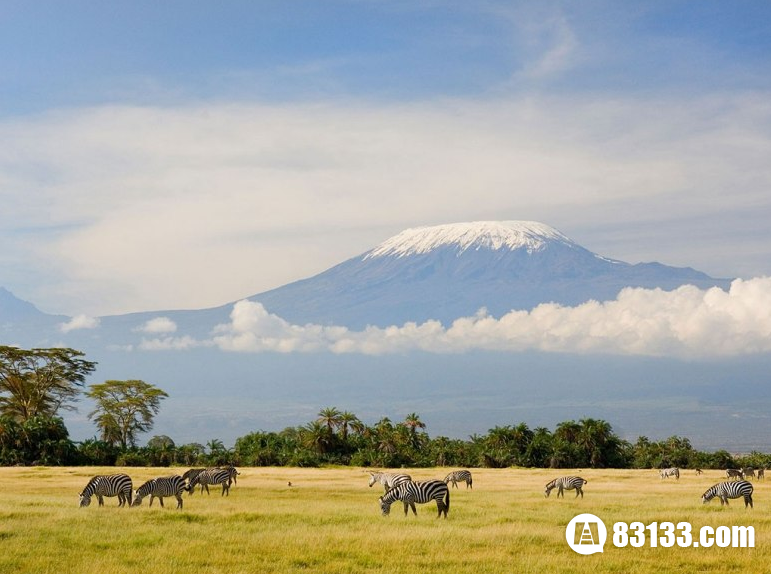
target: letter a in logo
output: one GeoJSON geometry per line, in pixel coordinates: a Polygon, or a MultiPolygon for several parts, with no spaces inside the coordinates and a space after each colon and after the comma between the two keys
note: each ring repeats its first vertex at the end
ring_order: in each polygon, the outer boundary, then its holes
{"type": "Polygon", "coordinates": [[[580,554],[587,555],[599,552],[603,552],[603,548],[607,538],[607,530],[602,520],[593,514],[586,513],[575,516],[568,524],[566,528],[566,539],[571,548],[576,552],[580,554]],[[596,535],[592,532],[596,530],[596,535]]]}

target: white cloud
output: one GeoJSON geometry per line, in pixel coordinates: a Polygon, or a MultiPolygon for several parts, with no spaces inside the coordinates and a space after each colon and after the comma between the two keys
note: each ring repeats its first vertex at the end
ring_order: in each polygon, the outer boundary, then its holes
{"type": "Polygon", "coordinates": [[[301,352],[330,351],[336,353],[384,354],[419,350],[436,353],[456,353],[474,350],[524,351],[533,350],[570,353],[601,353],[699,358],[722,357],[771,352],[771,277],[733,281],[729,293],[718,289],[701,290],[690,285],[671,291],[626,288],[615,300],[601,303],[593,301],[574,307],[543,303],[531,311],[513,311],[500,318],[493,318],[482,311],[475,316],[458,319],[447,329],[436,321],[383,328],[369,327],[362,331],[353,331],[340,326],[294,325],[269,312],[260,303],[241,301],[234,305],[229,324],[219,326],[212,342],[225,351],[254,352],[301,352]]]}
{"type": "Polygon", "coordinates": [[[87,329],[93,329],[99,327],[101,321],[97,318],[81,314],[73,317],[68,322],[59,324],[60,332],[66,333],[74,330],[87,329]]]}
{"type": "Polygon", "coordinates": [[[138,348],[142,350],[152,351],[169,350],[188,350],[199,347],[211,346],[211,342],[199,341],[189,336],[182,337],[169,337],[149,339],[142,339],[138,348]]]}
{"type": "Polygon", "coordinates": [[[135,331],[151,334],[160,334],[177,332],[177,324],[168,317],[156,317],[146,322],[141,326],[136,328],[135,331]]]}

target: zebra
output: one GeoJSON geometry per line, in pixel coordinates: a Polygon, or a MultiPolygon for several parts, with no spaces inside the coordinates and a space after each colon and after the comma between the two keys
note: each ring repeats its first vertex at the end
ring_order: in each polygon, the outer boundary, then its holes
{"type": "Polygon", "coordinates": [[[765,469],[763,468],[759,468],[757,471],[757,479],[760,480],[764,480],[764,473],[765,469]]]}
{"type": "Polygon", "coordinates": [[[413,514],[417,515],[415,503],[423,504],[435,499],[438,511],[437,518],[442,517],[442,513],[446,519],[450,504],[450,494],[448,485],[440,480],[431,480],[423,482],[404,482],[394,487],[379,498],[382,515],[387,517],[390,513],[390,506],[397,500],[402,500],[406,517],[408,513],[408,509],[412,508],[413,514]]]}
{"type": "Polygon", "coordinates": [[[466,482],[466,487],[469,488],[469,487],[473,489],[473,482],[471,472],[467,470],[460,470],[449,473],[444,479],[444,482],[448,484],[452,483],[453,487],[457,488],[457,482],[466,482]]]}
{"type": "Polygon", "coordinates": [[[674,476],[678,481],[680,474],[679,468],[674,467],[672,468],[660,469],[660,476],[662,480],[670,476],[674,476]]]}
{"type": "Polygon", "coordinates": [[[744,478],[744,474],[742,470],[740,469],[727,469],[726,472],[726,478],[730,479],[732,478],[736,480],[739,480],[744,478]]]}
{"type": "Polygon", "coordinates": [[[749,507],[753,508],[752,494],[754,489],[752,484],[744,479],[737,481],[726,481],[714,485],[703,494],[702,499],[704,504],[708,503],[711,499],[717,496],[721,502],[721,506],[728,505],[728,498],[733,499],[743,497],[745,502],[745,508],[749,507]]]}
{"type": "Polygon", "coordinates": [[[704,471],[700,468],[696,468],[695,471],[695,472],[697,476],[702,474],[703,472],[704,471]]]}
{"type": "Polygon", "coordinates": [[[216,467],[219,469],[228,471],[232,480],[233,484],[237,484],[237,476],[241,474],[240,473],[233,465],[228,465],[224,466],[216,467]]]}
{"type": "MultiPolygon", "coordinates": [[[[193,480],[202,472],[206,470],[205,468],[194,468],[186,471],[182,476],[183,480],[187,481],[189,495],[193,494],[195,489],[191,485],[193,480]]],[[[202,490],[203,492],[203,485],[202,490]]]]}
{"type": "Polygon", "coordinates": [[[754,468],[752,467],[746,467],[741,469],[745,479],[749,478],[753,478],[754,479],[756,477],[754,468]]]}
{"type": "Polygon", "coordinates": [[[86,507],[90,505],[92,496],[96,494],[98,501],[98,505],[103,507],[104,503],[103,496],[109,497],[117,496],[120,508],[128,501],[127,507],[131,505],[132,499],[133,486],[131,478],[125,474],[113,474],[115,475],[93,476],[80,494],[80,507],[86,507]]]}
{"type": "Polygon", "coordinates": [[[386,473],[380,472],[376,473],[370,472],[369,488],[370,487],[379,482],[384,488],[384,492],[387,493],[393,488],[401,484],[413,481],[410,475],[398,473],[386,473]]]}
{"type": "Polygon", "coordinates": [[[189,490],[190,487],[186,486],[183,477],[174,474],[173,476],[154,478],[147,481],[136,490],[135,495],[135,499],[132,506],[139,506],[146,496],[150,495],[150,502],[149,506],[151,507],[155,496],[159,499],[161,507],[164,507],[163,498],[165,497],[174,496],[178,502],[177,508],[181,509],[183,505],[183,500],[181,494],[183,490],[189,490]]]}
{"type": "Polygon", "coordinates": [[[209,485],[222,484],[222,495],[229,495],[229,491],[232,481],[232,473],[230,469],[212,468],[214,469],[207,469],[197,474],[189,481],[188,489],[192,490],[197,484],[201,484],[201,494],[205,488],[207,494],[210,494],[209,485]]]}
{"type": "Polygon", "coordinates": [[[553,480],[546,484],[544,491],[546,497],[550,497],[550,493],[554,488],[558,488],[557,498],[561,496],[564,498],[564,490],[576,490],[576,499],[580,494],[583,499],[583,485],[588,483],[588,481],[580,477],[574,476],[565,476],[553,480]]]}

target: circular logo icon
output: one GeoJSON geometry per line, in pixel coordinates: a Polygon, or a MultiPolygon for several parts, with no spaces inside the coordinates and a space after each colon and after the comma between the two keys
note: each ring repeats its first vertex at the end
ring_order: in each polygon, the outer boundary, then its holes
{"type": "Polygon", "coordinates": [[[607,538],[607,530],[602,520],[593,514],[585,513],[576,516],[569,522],[566,528],[566,539],[572,550],[579,554],[586,555],[603,552],[603,548],[607,538]]]}

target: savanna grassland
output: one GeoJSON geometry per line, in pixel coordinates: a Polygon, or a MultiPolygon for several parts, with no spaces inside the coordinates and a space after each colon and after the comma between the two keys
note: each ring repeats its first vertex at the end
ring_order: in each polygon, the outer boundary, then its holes
{"type": "MultiPolygon", "coordinates": [[[[393,506],[390,517],[381,517],[377,499],[383,489],[378,485],[368,489],[368,475],[360,468],[243,468],[228,497],[220,497],[220,487],[212,487],[212,495],[184,494],[184,509],[176,510],[176,500],[167,497],[164,509],[146,499],[139,508],[117,508],[117,498],[108,498],[100,509],[95,496],[89,508],[78,508],[78,494],[92,475],[125,472],[133,478],[135,488],[149,478],[186,469],[50,467],[0,467],[0,572],[75,574],[196,572],[200,573],[311,572],[334,573],[407,573],[444,572],[461,573],[706,572],[765,571],[771,562],[771,483],[755,482],[755,509],[746,511],[740,499],[723,509],[717,500],[702,506],[700,496],[708,487],[722,479],[722,471],[706,471],[701,477],[686,469],[679,480],[660,480],[655,470],[588,470],[576,472],[588,480],[584,500],[567,491],[565,499],[543,497],[543,484],[566,471],[514,469],[474,469],[474,490],[452,489],[449,519],[436,520],[436,505],[418,505],[418,516],[404,516],[400,502],[393,506]],[[700,526],[754,525],[756,548],[633,548],[615,549],[611,543],[613,522],[690,521],[697,537],[700,526]],[[577,513],[594,513],[605,521],[609,532],[604,554],[581,556],[570,550],[565,540],[565,526],[577,513]]],[[[417,469],[410,471],[414,479],[442,478],[448,469],[417,469]]]]}

